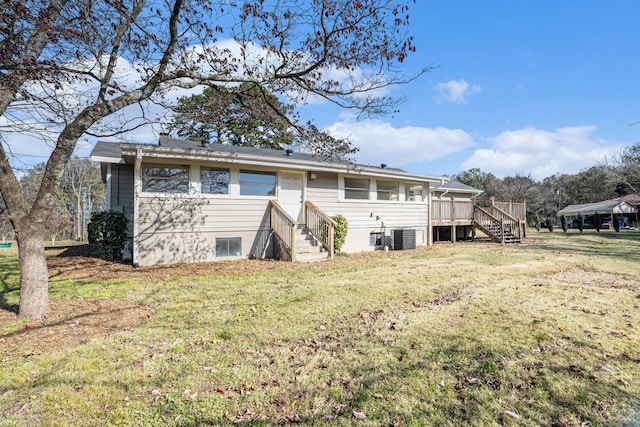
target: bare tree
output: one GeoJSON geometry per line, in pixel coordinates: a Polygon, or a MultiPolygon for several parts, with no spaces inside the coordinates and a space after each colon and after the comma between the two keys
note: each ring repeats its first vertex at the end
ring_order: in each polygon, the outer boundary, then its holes
{"type": "Polygon", "coordinates": [[[100,172],[88,159],[82,159],[72,158],[69,162],[62,178],[61,185],[64,193],[63,196],[68,200],[69,210],[73,215],[73,238],[79,241],[86,241],[86,226],[91,213],[104,207],[105,189],[100,176],[100,172]]]}
{"type": "Polygon", "coordinates": [[[48,312],[48,276],[44,250],[45,221],[51,210],[51,197],[81,136],[115,135],[147,123],[150,105],[160,102],[171,88],[192,88],[203,85],[252,82],[286,98],[293,104],[303,102],[311,95],[369,114],[384,113],[395,108],[396,101],[385,96],[385,87],[412,79],[399,74],[397,67],[414,48],[412,37],[407,34],[409,17],[407,4],[384,0],[285,0],[277,2],[247,1],[235,5],[207,0],[168,0],[163,2],[139,0],[23,0],[4,2],[0,25],[0,112],[4,119],[0,137],[5,144],[0,144],[0,189],[18,242],[20,270],[20,316],[40,318],[48,312]],[[27,200],[10,163],[11,149],[6,143],[9,132],[19,132],[48,139],[52,147],[37,194],[32,203],[27,200]]]}
{"type": "Polygon", "coordinates": [[[605,158],[604,165],[607,169],[613,180],[619,183],[623,184],[623,188],[625,192],[640,193],[640,142],[625,148],[609,157],[605,158]]]}

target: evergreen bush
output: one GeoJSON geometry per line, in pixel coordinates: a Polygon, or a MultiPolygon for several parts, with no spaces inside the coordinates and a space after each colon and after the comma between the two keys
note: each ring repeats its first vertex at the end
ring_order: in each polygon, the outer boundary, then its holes
{"type": "Polygon", "coordinates": [[[577,220],[577,225],[580,232],[581,233],[583,233],[584,225],[584,218],[582,215],[578,215],[577,220]]]}
{"type": "Polygon", "coordinates": [[[96,245],[105,259],[112,260],[122,260],[123,251],[127,238],[127,220],[122,212],[115,211],[100,211],[92,214],[87,228],[89,243],[96,245]]]}
{"type": "Polygon", "coordinates": [[[614,214],[616,215],[613,215],[613,227],[616,232],[619,232],[620,230],[620,217],[618,214],[614,214]]]}
{"type": "Polygon", "coordinates": [[[342,247],[346,239],[348,228],[348,222],[345,217],[339,214],[337,214],[332,217],[336,224],[334,236],[334,249],[335,253],[340,253],[342,247]]]}

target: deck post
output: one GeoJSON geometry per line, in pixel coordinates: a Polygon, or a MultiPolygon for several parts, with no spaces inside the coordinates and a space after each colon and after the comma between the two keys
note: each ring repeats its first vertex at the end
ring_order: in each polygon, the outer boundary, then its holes
{"type": "Polygon", "coordinates": [[[526,200],[524,200],[523,207],[524,220],[523,225],[523,238],[526,238],[526,233],[528,232],[526,231],[527,225],[527,209],[526,200]]]}
{"type": "Polygon", "coordinates": [[[456,230],[456,218],[457,220],[456,209],[455,199],[452,195],[451,200],[451,214],[452,228],[451,235],[452,239],[452,243],[456,243],[457,239],[456,230]]]}

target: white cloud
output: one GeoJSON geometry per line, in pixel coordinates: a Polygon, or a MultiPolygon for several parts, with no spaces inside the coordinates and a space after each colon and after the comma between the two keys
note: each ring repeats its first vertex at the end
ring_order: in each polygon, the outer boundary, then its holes
{"type": "Polygon", "coordinates": [[[594,137],[595,126],[562,127],[551,132],[530,127],[513,131],[506,131],[494,137],[487,139],[491,147],[476,150],[462,165],[465,170],[476,167],[486,172],[490,172],[499,177],[512,176],[518,173],[530,174],[536,179],[542,179],[557,173],[576,173],[603,160],[605,155],[618,151],[624,145],[618,142],[605,140],[594,137]]]}
{"type": "Polygon", "coordinates": [[[456,104],[462,104],[466,102],[469,96],[480,93],[481,87],[476,84],[471,84],[463,80],[451,80],[449,81],[436,84],[435,88],[436,96],[439,103],[445,101],[456,104]]]}
{"type": "Polygon", "coordinates": [[[368,120],[357,122],[346,120],[334,124],[326,128],[329,133],[337,137],[348,137],[360,151],[356,155],[357,163],[374,165],[385,163],[392,167],[402,167],[410,163],[433,161],[462,150],[473,145],[473,138],[461,129],[432,128],[409,126],[397,128],[386,122],[378,120],[368,120]]]}

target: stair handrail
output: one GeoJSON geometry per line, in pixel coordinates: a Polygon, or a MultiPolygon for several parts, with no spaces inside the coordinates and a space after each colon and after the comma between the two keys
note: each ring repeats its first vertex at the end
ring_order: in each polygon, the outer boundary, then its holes
{"type": "Polygon", "coordinates": [[[521,239],[522,229],[522,221],[518,218],[514,217],[502,209],[492,204],[492,211],[498,213],[498,215],[493,215],[501,219],[504,219],[508,228],[511,233],[521,239]],[[518,230],[514,234],[514,228],[518,230]]]}
{"type": "Polygon", "coordinates": [[[332,260],[334,257],[334,241],[336,222],[319,208],[312,202],[307,200],[305,203],[305,224],[310,233],[329,251],[330,257],[332,260]]]}
{"type": "Polygon", "coordinates": [[[485,209],[475,204],[473,218],[475,224],[488,233],[490,238],[499,243],[504,243],[504,230],[502,226],[502,222],[485,209]],[[490,225],[492,224],[500,227],[500,236],[497,235],[490,230],[490,225]]]}
{"type": "Polygon", "coordinates": [[[270,227],[271,229],[279,239],[285,248],[289,253],[291,261],[295,261],[295,239],[296,221],[274,200],[270,200],[270,227]]]}

